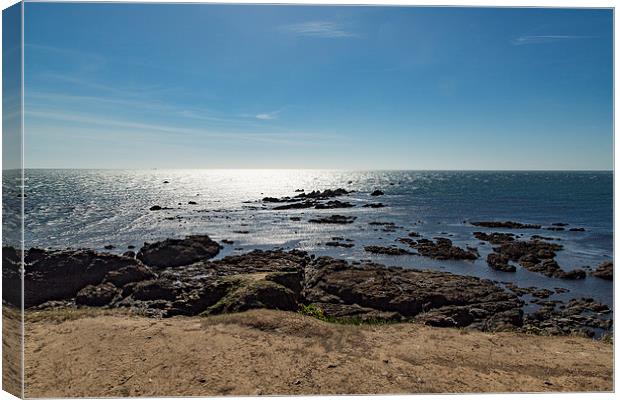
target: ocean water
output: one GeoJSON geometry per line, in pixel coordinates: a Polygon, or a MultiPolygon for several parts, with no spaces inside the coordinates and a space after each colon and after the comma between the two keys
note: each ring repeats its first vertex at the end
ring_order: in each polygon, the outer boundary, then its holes
{"type": "MultiPolygon", "coordinates": [[[[485,260],[492,246],[481,243],[471,235],[475,231],[510,232],[506,229],[487,229],[472,226],[463,221],[484,220],[507,220],[548,225],[559,222],[568,223],[569,227],[584,227],[586,232],[534,230],[512,230],[526,239],[535,234],[557,238],[564,247],[556,259],[565,271],[613,259],[613,172],[490,172],[263,170],[33,170],[25,171],[25,246],[46,248],[87,247],[103,251],[106,245],[116,245],[112,252],[124,252],[130,244],[139,248],[144,242],[206,233],[216,240],[229,239],[235,243],[225,247],[220,256],[256,249],[295,248],[319,255],[326,255],[353,260],[369,259],[389,265],[443,270],[527,286],[568,288],[571,292],[551,297],[562,299],[585,296],[595,298],[612,306],[613,283],[589,276],[584,281],[570,281],[547,277],[519,268],[516,273],[497,272],[489,268],[485,260]],[[448,237],[458,246],[476,246],[481,256],[477,261],[439,261],[419,256],[378,256],[365,252],[363,247],[368,244],[391,245],[412,230],[427,238],[448,237]],[[263,205],[259,200],[264,197],[294,196],[296,188],[308,191],[339,188],[356,191],[340,199],[355,204],[355,208],[328,210],[271,210],[272,204],[263,205]],[[310,217],[337,214],[358,217],[353,224],[343,225],[308,223],[310,217]],[[324,246],[334,235],[352,239],[355,246],[349,249],[324,246]],[[372,221],[392,222],[403,229],[385,233],[380,226],[369,225],[372,221]],[[387,207],[375,209],[360,207],[370,202],[383,202],[387,207]],[[153,204],[171,208],[167,210],[148,211],[153,204]],[[384,191],[384,196],[371,197],[369,193],[376,189],[384,191]],[[290,216],[301,217],[300,221],[291,221],[290,216]]],[[[5,222],[18,224],[14,216],[21,199],[16,191],[17,171],[4,171],[4,200],[3,214],[5,222]]],[[[5,234],[4,245],[16,243],[17,237],[5,234]]]]}

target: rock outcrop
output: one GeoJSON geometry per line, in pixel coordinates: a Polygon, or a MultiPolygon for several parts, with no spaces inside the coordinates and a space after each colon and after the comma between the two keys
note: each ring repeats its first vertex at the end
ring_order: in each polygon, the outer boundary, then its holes
{"type": "MultiPolygon", "coordinates": [[[[294,311],[301,307],[313,307],[330,319],[353,319],[357,321],[417,321],[434,326],[475,328],[484,330],[517,329],[565,334],[577,331],[590,335],[590,328],[610,329],[612,323],[610,319],[596,315],[608,315],[610,308],[591,299],[576,299],[557,309],[558,300],[542,300],[554,294],[550,290],[538,288],[522,288],[506,285],[508,290],[489,280],[437,271],[396,268],[374,263],[349,262],[328,257],[316,258],[300,251],[254,251],[213,261],[209,259],[215,250],[210,238],[203,236],[176,240],[167,240],[144,247],[161,252],[165,256],[155,258],[154,271],[138,259],[86,250],[68,250],[50,251],[32,249],[25,252],[25,307],[38,309],[63,306],[126,307],[141,315],[164,317],[179,315],[208,315],[242,311],[254,308],[266,308],[294,311]],[[541,307],[524,318],[523,301],[518,298],[525,293],[539,298],[531,301],[541,307]]],[[[19,306],[19,253],[11,248],[3,248],[3,270],[5,301],[19,306]]],[[[511,247],[502,257],[516,257],[517,251],[511,247]]]]}
{"type": "Polygon", "coordinates": [[[370,253],[388,255],[402,255],[415,254],[407,250],[394,246],[389,247],[383,246],[370,245],[363,247],[365,251],[370,253]]]}
{"type": "Polygon", "coordinates": [[[474,232],[473,234],[475,238],[479,239],[479,240],[488,242],[495,245],[502,244],[508,242],[515,241],[515,235],[511,233],[501,233],[495,232],[491,233],[479,232],[474,232]]]}
{"type": "Polygon", "coordinates": [[[457,246],[454,246],[451,240],[446,238],[436,238],[435,241],[423,238],[415,240],[410,238],[399,238],[398,241],[404,243],[417,250],[418,254],[423,256],[440,260],[474,260],[478,258],[478,254],[473,251],[463,249],[457,246]]]}
{"type": "Polygon", "coordinates": [[[613,280],[613,262],[606,262],[599,265],[596,270],[591,273],[592,276],[595,276],[602,279],[609,280],[613,280]]]}
{"type": "Polygon", "coordinates": [[[172,267],[190,264],[204,259],[208,259],[215,256],[219,253],[221,246],[206,235],[193,235],[182,239],[167,239],[163,241],[154,243],[146,243],[139,251],[136,257],[146,265],[152,268],[172,267]]]}
{"type": "Polygon", "coordinates": [[[608,306],[589,298],[571,299],[568,303],[564,304],[560,301],[537,301],[541,306],[538,310],[525,316],[523,330],[527,332],[542,333],[550,335],[578,335],[592,337],[596,334],[596,330],[610,330],[613,324],[613,320],[607,317],[611,312],[608,306]]]}
{"type": "MultiPolygon", "coordinates": [[[[29,308],[49,301],[75,298],[79,291],[90,285],[96,286],[106,281],[111,284],[122,282],[122,284],[155,276],[153,272],[136,259],[127,257],[104,253],[98,253],[91,250],[69,250],[47,251],[35,249],[25,251],[24,280],[24,307],[29,308]]],[[[3,289],[10,288],[5,295],[5,299],[15,304],[19,303],[20,280],[18,271],[19,263],[12,262],[15,251],[3,250],[3,278],[5,285],[3,289]]]]}
{"type": "MultiPolygon", "coordinates": [[[[284,203],[273,208],[273,210],[288,210],[314,208],[317,209],[327,209],[346,208],[355,207],[351,203],[334,200],[324,201],[332,198],[346,195],[352,192],[342,188],[336,189],[327,189],[323,191],[314,191],[306,193],[301,190],[301,193],[292,197],[287,196],[279,198],[273,197],[264,197],[261,202],[268,203],[284,203]]],[[[296,192],[300,192],[300,190],[296,190],[296,192]]]]}
{"type": "Polygon", "coordinates": [[[506,240],[502,242],[500,246],[494,248],[495,253],[491,253],[487,258],[487,262],[492,268],[504,271],[513,271],[514,266],[508,264],[510,260],[517,263],[527,270],[545,275],[545,276],[572,280],[580,279],[584,279],[586,275],[584,270],[580,269],[568,271],[563,270],[555,260],[556,255],[556,251],[561,250],[563,246],[556,243],[551,243],[536,239],[527,241],[511,240],[506,240]]]}
{"type": "Polygon", "coordinates": [[[375,264],[352,265],[343,260],[337,260],[327,257],[320,257],[306,267],[303,295],[305,301],[322,309],[326,315],[333,317],[347,317],[368,315],[389,315],[393,320],[414,319],[434,326],[473,326],[483,329],[520,326],[522,319],[521,302],[515,295],[497,286],[490,281],[476,278],[435,271],[402,269],[375,264]]]}
{"type": "Polygon", "coordinates": [[[332,216],[319,218],[310,219],[307,221],[313,223],[328,224],[349,224],[354,222],[357,217],[352,216],[334,215],[330,215],[332,216]]]}

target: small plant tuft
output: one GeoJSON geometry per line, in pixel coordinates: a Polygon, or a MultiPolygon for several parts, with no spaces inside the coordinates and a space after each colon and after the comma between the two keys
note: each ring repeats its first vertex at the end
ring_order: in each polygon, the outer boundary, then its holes
{"type": "Polygon", "coordinates": [[[300,314],[310,316],[318,319],[323,321],[327,321],[328,319],[325,315],[323,310],[317,306],[313,304],[305,305],[301,304],[299,307],[299,311],[298,311],[300,314]]]}
{"type": "Polygon", "coordinates": [[[302,315],[310,316],[325,322],[344,325],[381,325],[393,323],[397,322],[379,318],[362,318],[358,316],[344,317],[337,318],[325,315],[324,311],[319,307],[313,304],[305,305],[301,304],[298,311],[302,315]]]}

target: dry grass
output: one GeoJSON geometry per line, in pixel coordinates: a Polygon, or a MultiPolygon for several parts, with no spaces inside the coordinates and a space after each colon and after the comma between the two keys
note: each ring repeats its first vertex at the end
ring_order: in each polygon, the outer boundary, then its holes
{"type": "Polygon", "coordinates": [[[31,397],[220,395],[287,394],[400,393],[550,391],[612,391],[612,345],[584,338],[535,336],[504,332],[492,334],[454,329],[432,328],[416,324],[402,324],[357,326],[332,324],[295,313],[261,310],[203,318],[178,317],[160,320],[121,314],[114,311],[84,309],[77,312],[40,312],[27,316],[26,335],[26,396],[31,397]]]}

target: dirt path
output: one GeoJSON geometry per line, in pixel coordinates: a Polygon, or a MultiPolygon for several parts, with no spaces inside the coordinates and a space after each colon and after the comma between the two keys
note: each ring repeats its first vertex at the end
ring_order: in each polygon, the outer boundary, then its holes
{"type": "Polygon", "coordinates": [[[26,397],[219,395],[365,393],[484,392],[535,391],[612,391],[613,346],[586,338],[532,336],[509,333],[491,334],[450,329],[432,328],[415,324],[401,324],[359,327],[329,324],[293,313],[257,310],[240,314],[203,318],[178,317],[160,320],[94,311],[32,313],[27,317],[26,336],[26,397]]]}

